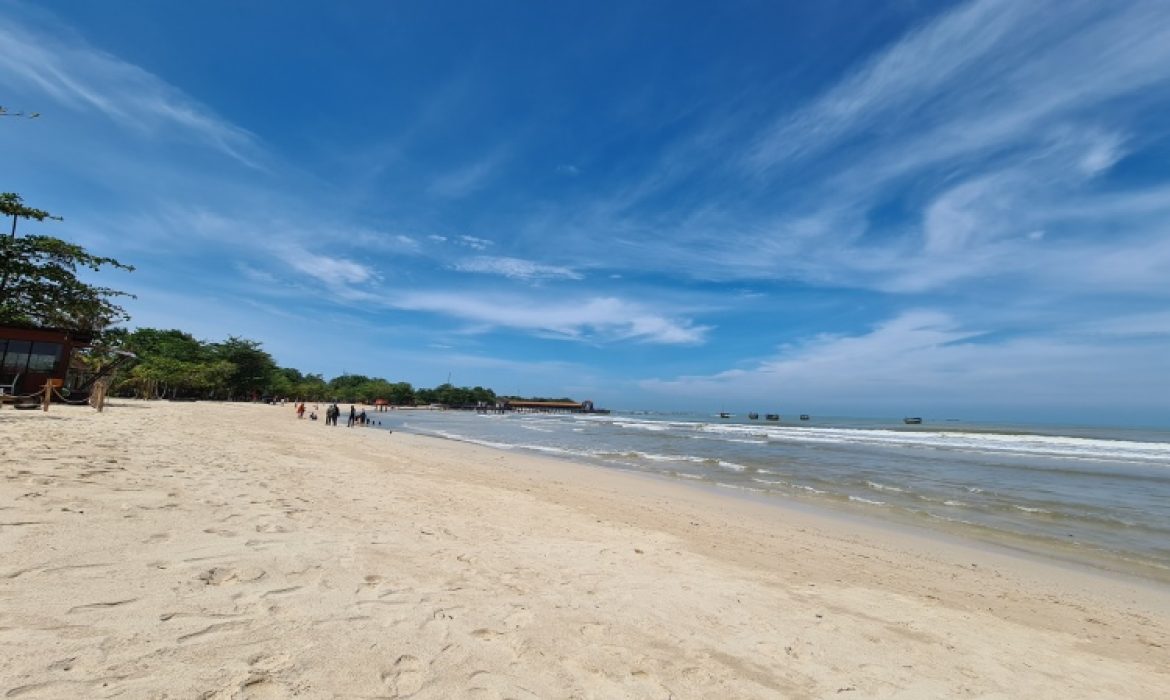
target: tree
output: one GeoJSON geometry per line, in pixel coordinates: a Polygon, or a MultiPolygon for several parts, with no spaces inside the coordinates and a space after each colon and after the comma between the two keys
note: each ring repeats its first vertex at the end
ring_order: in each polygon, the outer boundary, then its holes
{"type": "Polygon", "coordinates": [[[208,360],[212,355],[208,347],[189,334],[178,329],[162,330],[150,328],[140,328],[124,334],[121,347],[144,357],[162,356],[187,362],[200,362],[208,360]]]}
{"type": "Polygon", "coordinates": [[[129,318],[125,311],[112,300],[132,295],[109,288],[87,284],[77,277],[78,267],[99,271],[105,266],[132,272],[133,267],[121,263],[114,258],[92,255],[82,247],[54,237],[36,235],[19,238],[15,235],[19,219],[43,220],[62,220],[46,211],[25,206],[21,197],[13,193],[1,193],[0,198],[0,214],[13,217],[10,235],[0,238],[0,323],[11,323],[50,326],[81,330],[101,330],[110,325],[129,318]]]}
{"type": "Polygon", "coordinates": [[[259,342],[231,336],[225,341],[211,346],[214,359],[231,362],[236,367],[227,380],[228,400],[238,397],[251,398],[251,394],[260,394],[272,386],[274,375],[278,374],[278,368],[271,355],[263,350],[259,342]]]}

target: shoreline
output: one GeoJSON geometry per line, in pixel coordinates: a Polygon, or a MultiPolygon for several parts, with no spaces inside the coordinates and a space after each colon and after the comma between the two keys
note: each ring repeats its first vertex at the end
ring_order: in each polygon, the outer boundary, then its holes
{"type": "Polygon", "coordinates": [[[718,483],[675,478],[665,474],[597,464],[567,456],[543,453],[518,447],[496,447],[449,436],[424,434],[396,428],[394,435],[409,435],[422,441],[447,442],[499,455],[521,456],[539,462],[551,462],[580,473],[580,478],[596,481],[610,475],[615,477],[614,489],[620,489],[624,481],[670,492],[676,501],[709,502],[702,507],[728,502],[717,507],[724,510],[734,503],[749,510],[736,509],[742,515],[749,511],[759,522],[818,529],[823,534],[847,539],[858,545],[877,547],[879,539],[895,543],[916,556],[930,556],[951,564],[973,559],[983,566],[1007,566],[1043,579],[1056,572],[1074,577],[1082,588],[1120,586],[1126,592],[1139,591],[1138,596],[1170,616],[1170,580],[1141,574],[1149,568],[1135,564],[1131,570],[1109,568],[1089,558],[1063,557],[1057,553],[1012,546],[1006,537],[1003,541],[966,536],[960,532],[880,516],[847,507],[837,508],[808,500],[789,499],[764,492],[755,493],[738,487],[724,487],[718,483]],[[687,492],[693,492],[693,498],[687,498],[687,492]]]}
{"type": "Polygon", "coordinates": [[[395,427],[395,431],[423,438],[453,442],[484,450],[523,455],[638,477],[647,478],[698,490],[714,496],[745,500],[780,509],[791,509],[831,521],[838,520],[851,521],[864,529],[876,529],[936,541],[941,545],[982,550],[1068,569],[1097,574],[1170,590],[1170,569],[1153,562],[1129,558],[1122,553],[1095,547],[1084,548],[1066,544],[1052,538],[1012,533],[970,523],[953,523],[927,521],[924,517],[891,511],[876,513],[844,501],[797,496],[712,481],[678,477],[668,474],[615,465],[583,456],[560,454],[520,445],[508,446],[492,444],[476,439],[421,432],[411,428],[395,427]]]}
{"type": "Polygon", "coordinates": [[[0,546],[12,553],[0,567],[0,650],[12,662],[1,692],[23,697],[177,694],[221,698],[292,694],[407,697],[816,697],[854,691],[858,697],[937,697],[963,694],[1048,697],[1155,696],[1169,683],[1170,595],[1166,588],[896,532],[693,488],[691,484],[398,431],[337,429],[295,418],[291,407],[114,401],[105,413],[56,406],[47,414],[1,413],[0,546]]]}

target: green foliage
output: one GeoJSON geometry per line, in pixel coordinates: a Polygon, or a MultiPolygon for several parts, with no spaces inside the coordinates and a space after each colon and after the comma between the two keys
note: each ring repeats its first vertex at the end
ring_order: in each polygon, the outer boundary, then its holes
{"type": "Polygon", "coordinates": [[[251,400],[262,397],[284,398],[295,401],[335,401],[372,403],[382,398],[393,405],[408,406],[438,403],[450,406],[474,405],[479,402],[496,403],[495,391],[478,386],[471,388],[444,384],[432,389],[415,389],[409,382],[393,382],[380,378],[347,373],[327,381],[319,374],[305,374],[295,368],[281,368],[258,342],[233,336],[220,343],[201,341],[182,331],[142,328],[133,331],[117,328],[110,330],[86,355],[88,365],[100,367],[114,360],[113,347],[132,352],[139,358],[136,363],[117,372],[112,383],[114,394],[146,398],[251,400]]]}
{"type": "Polygon", "coordinates": [[[11,216],[13,219],[12,223],[11,236],[15,236],[18,219],[29,219],[39,221],[43,221],[47,219],[61,221],[62,217],[56,216],[46,211],[24,205],[22,197],[18,194],[6,192],[0,194],[0,213],[4,216],[11,216]]]}
{"type": "Polygon", "coordinates": [[[122,330],[121,347],[144,357],[155,356],[162,356],[189,362],[198,362],[210,359],[211,355],[208,346],[187,333],[176,329],[164,330],[141,328],[131,333],[122,330]]]}
{"type": "Polygon", "coordinates": [[[440,404],[451,406],[473,405],[480,402],[495,403],[496,397],[494,391],[477,386],[473,388],[463,387],[455,387],[447,382],[433,389],[420,389],[415,392],[417,402],[421,404],[440,404]]]}
{"type": "Polygon", "coordinates": [[[279,368],[271,356],[261,349],[260,343],[231,335],[227,340],[210,346],[213,359],[230,363],[235,367],[227,381],[228,399],[256,397],[264,395],[276,389],[278,382],[284,382],[281,388],[288,389],[287,377],[280,373],[279,368]]]}
{"type": "Polygon", "coordinates": [[[112,299],[133,296],[110,288],[87,284],[77,277],[78,266],[96,270],[106,266],[129,271],[134,269],[111,258],[91,255],[82,247],[48,236],[29,236],[21,238],[0,238],[0,322],[89,330],[100,330],[111,324],[127,320],[129,316],[112,299]]]}
{"type": "Polygon", "coordinates": [[[87,284],[78,278],[77,271],[82,268],[98,271],[105,267],[130,271],[134,268],[113,258],[92,255],[82,247],[53,237],[37,235],[18,238],[15,230],[20,219],[43,221],[62,219],[46,211],[26,206],[20,196],[14,193],[0,193],[0,214],[13,218],[10,236],[0,238],[0,323],[24,324],[99,331],[112,324],[129,319],[124,310],[113,301],[119,297],[133,296],[110,288],[87,284]]]}

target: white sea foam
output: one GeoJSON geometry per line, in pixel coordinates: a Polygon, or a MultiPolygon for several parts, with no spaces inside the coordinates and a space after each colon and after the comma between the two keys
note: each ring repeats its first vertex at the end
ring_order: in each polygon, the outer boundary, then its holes
{"type": "Polygon", "coordinates": [[[943,431],[911,431],[884,429],[798,427],[708,423],[666,423],[655,421],[630,420],[621,422],[622,427],[650,431],[691,430],[732,439],[757,439],[761,437],[777,442],[847,445],[886,446],[896,448],[919,448],[974,452],[1058,457],[1068,459],[1103,460],[1142,463],[1163,463],[1170,467],[1170,443],[1133,441],[1046,435],[943,431]]]}
{"type": "Polygon", "coordinates": [[[740,485],[721,482],[716,482],[716,485],[723,488],[761,493],[767,492],[763,489],[740,485]]]}
{"type": "Polygon", "coordinates": [[[521,446],[511,444],[473,438],[440,430],[423,431],[445,438],[498,449],[511,450],[521,446]]]}
{"type": "Polygon", "coordinates": [[[787,486],[789,483],[781,480],[771,480],[754,477],[753,476],[752,481],[765,484],[774,485],[787,486]]]}
{"type": "Polygon", "coordinates": [[[897,487],[885,485],[871,481],[866,481],[867,485],[871,488],[879,491],[904,492],[904,489],[897,487]]]}
{"type": "Polygon", "coordinates": [[[1052,511],[1046,509],[1040,508],[1023,506],[1019,505],[1014,505],[1013,507],[1018,510],[1025,512],[1031,513],[1046,514],[1050,514],[1052,511]]]}
{"type": "Polygon", "coordinates": [[[735,463],[722,460],[718,460],[718,466],[740,472],[744,471],[749,467],[735,463]]]}
{"type": "Polygon", "coordinates": [[[872,505],[884,506],[886,503],[882,501],[873,500],[851,495],[849,498],[850,501],[864,503],[872,505]]]}
{"type": "Polygon", "coordinates": [[[807,491],[812,493],[821,494],[827,493],[825,491],[817,489],[813,487],[799,484],[792,484],[791,486],[794,488],[807,491]]]}

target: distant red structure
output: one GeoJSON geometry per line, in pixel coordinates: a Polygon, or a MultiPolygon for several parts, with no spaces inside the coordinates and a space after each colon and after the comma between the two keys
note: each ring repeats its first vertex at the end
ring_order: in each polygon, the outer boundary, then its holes
{"type": "Polygon", "coordinates": [[[610,412],[606,409],[596,409],[592,401],[575,402],[571,401],[535,401],[509,400],[502,405],[502,409],[506,411],[558,413],[594,413],[605,414],[610,412]]]}

